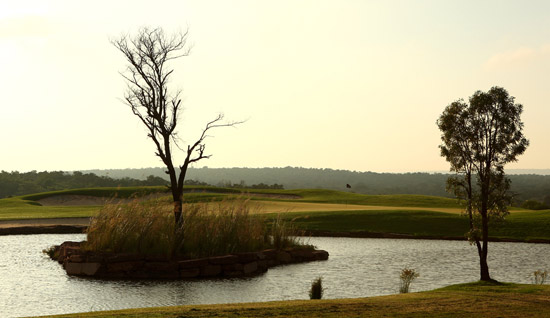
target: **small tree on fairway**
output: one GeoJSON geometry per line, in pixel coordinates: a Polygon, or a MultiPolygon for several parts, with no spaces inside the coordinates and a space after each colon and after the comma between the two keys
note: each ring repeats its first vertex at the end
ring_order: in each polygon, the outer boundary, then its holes
{"type": "Polygon", "coordinates": [[[468,216],[470,229],[467,235],[471,243],[476,245],[480,260],[480,279],[486,281],[491,280],[487,262],[489,227],[490,222],[501,220],[508,214],[508,207],[511,202],[511,197],[508,193],[510,186],[510,180],[505,177],[503,168],[506,163],[516,161],[518,156],[524,153],[529,143],[522,133],[523,125],[520,116],[523,110],[523,105],[514,103],[514,97],[510,96],[504,88],[494,87],[487,92],[476,91],[470,98],[468,104],[461,100],[454,102],[447,106],[437,122],[438,126],[442,133],[441,153],[451,165],[450,170],[456,174],[448,179],[447,188],[459,198],[465,201],[465,209],[468,216]]]}
{"type": "Polygon", "coordinates": [[[224,122],[224,117],[222,113],[206,124],[199,137],[194,143],[190,143],[187,147],[185,160],[182,165],[177,166],[173,160],[172,146],[178,142],[177,130],[176,130],[182,108],[180,96],[180,91],[174,91],[168,88],[170,77],[174,70],[169,67],[169,61],[188,55],[189,50],[186,44],[187,32],[169,36],[160,28],[141,28],[134,37],[126,35],[112,41],[113,45],[121,51],[129,64],[126,71],[122,76],[126,79],[128,87],[125,96],[125,101],[130,107],[134,115],[136,115],[147,128],[148,136],[154,143],[156,147],[156,154],[165,164],[170,180],[170,187],[174,203],[174,216],[177,224],[182,224],[182,201],[183,187],[187,170],[190,164],[209,157],[205,152],[205,139],[211,129],[219,127],[233,126],[241,122],[224,122]],[[179,172],[175,169],[179,167],[179,172]]]}

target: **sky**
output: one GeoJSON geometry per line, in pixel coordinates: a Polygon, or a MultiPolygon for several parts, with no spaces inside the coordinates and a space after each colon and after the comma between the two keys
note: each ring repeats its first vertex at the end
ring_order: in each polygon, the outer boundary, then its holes
{"type": "MultiPolygon", "coordinates": [[[[0,170],[10,171],[77,170],[156,167],[163,166],[142,124],[122,101],[126,85],[120,73],[127,66],[124,57],[109,41],[125,34],[135,34],[140,27],[161,27],[168,33],[189,30],[190,55],[175,61],[171,88],[182,90],[184,108],[178,130],[183,145],[197,140],[205,123],[223,112],[228,120],[247,120],[237,127],[214,130],[205,150],[213,157],[197,162],[195,167],[284,167],[288,166],[386,172],[447,171],[450,165],[439,154],[440,134],[435,122],[449,103],[495,86],[502,86],[523,105],[524,133],[531,143],[526,153],[507,167],[517,169],[549,169],[550,141],[548,134],[550,87],[550,1],[451,1],[285,0],[271,1],[249,0],[116,1],[22,0],[0,1],[0,170]]],[[[178,152],[175,162],[182,162],[184,153],[178,152]]]]}

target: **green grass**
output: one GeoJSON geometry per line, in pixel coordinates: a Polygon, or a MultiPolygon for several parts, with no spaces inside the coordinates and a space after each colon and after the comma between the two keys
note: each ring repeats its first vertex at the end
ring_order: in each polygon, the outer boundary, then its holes
{"type": "Polygon", "coordinates": [[[83,317],[88,318],[149,317],[153,318],[208,317],[287,317],[292,318],[327,317],[452,317],[548,317],[548,307],[550,299],[550,286],[509,284],[477,283],[454,285],[432,291],[406,294],[354,299],[304,300],[212,305],[195,305],[133,309],[114,311],[83,313],[68,315],[48,316],[62,318],[83,317]]]}
{"type": "Polygon", "coordinates": [[[19,197],[12,198],[0,199],[0,220],[32,219],[35,218],[54,218],[77,217],[88,217],[99,211],[100,206],[42,206],[37,202],[30,200],[26,200],[19,197]]]}
{"type": "Polygon", "coordinates": [[[515,238],[522,237],[527,240],[543,239],[548,240],[550,239],[550,210],[542,210],[538,211],[532,211],[520,213],[513,213],[507,217],[502,225],[495,227],[490,230],[493,236],[497,236],[503,238],[515,238]]]}
{"type": "MultiPolygon", "coordinates": [[[[366,210],[363,211],[305,212],[285,213],[281,214],[282,219],[293,220],[296,227],[305,230],[343,232],[355,232],[394,233],[420,236],[443,237],[463,237],[468,230],[468,220],[464,215],[429,211],[405,210],[366,210]]],[[[537,239],[550,240],[550,211],[543,211],[516,213],[507,217],[503,224],[491,227],[490,232],[490,238],[522,240],[527,241],[537,239]]],[[[276,214],[268,214],[270,218],[276,214]]]]}
{"type": "MultiPolygon", "coordinates": [[[[271,190],[219,188],[211,187],[194,186],[185,188],[184,201],[190,203],[214,201],[221,201],[229,196],[244,195],[251,192],[260,194],[283,195],[293,195],[299,199],[289,200],[260,197],[252,199],[324,203],[333,203],[363,205],[429,207],[457,207],[456,200],[436,197],[409,195],[365,195],[329,190],[271,190]]],[[[81,195],[111,198],[111,197],[126,198],[134,196],[141,196],[153,193],[166,192],[167,188],[163,186],[153,187],[100,188],[74,189],[48,192],[26,195],[17,197],[0,199],[0,220],[38,218],[51,218],[91,216],[100,209],[96,206],[83,206],[65,207],[41,206],[37,201],[41,199],[63,195],[81,195]]],[[[169,199],[169,193],[166,198],[169,199]]]]}
{"type": "Polygon", "coordinates": [[[296,194],[302,197],[301,201],[311,202],[367,205],[409,207],[445,207],[452,208],[459,207],[457,200],[442,197],[419,195],[368,195],[330,190],[316,189],[305,189],[301,190],[284,190],[291,194],[296,194]]]}
{"type": "MultiPolygon", "coordinates": [[[[301,229],[321,231],[394,233],[411,235],[439,237],[443,236],[462,237],[468,230],[467,219],[459,214],[427,211],[431,208],[454,208],[459,207],[455,199],[416,195],[366,195],[321,189],[277,190],[259,190],[253,189],[253,193],[277,195],[293,195],[298,199],[263,197],[251,198],[256,200],[295,202],[330,203],[353,205],[365,205],[385,207],[385,209],[373,210],[281,213],[283,219],[295,219],[296,226],[301,229]]],[[[91,216],[99,211],[100,206],[40,206],[36,200],[53,196],[69,194],[126,198],[136,194],[141,195],[166,191],[166,187],[131,187],[129,188],[91,188],[50,192],[0,199],[0,220],[38,218],[82,217],[91,216]]],[[[519,240],[534,240],[541,239],[550,240],[550,210],[513,212],[500,227],[490,227],[490,237],[519,240]]],[[[184,201],[190,203],[219,201],[246,193],[248,189],[239,189],[204,187],[186,187],[184,201]]],[[[277,214],[266,214],[270,218],[275,218],[277,214]]],[[[171,201],[167,192],[165,201],[171,201]]]]}
{"type": "MultiPolygon", "coordinates": [[[[395,233],[415,235],[444,236],[462,236],[466,233],[468,226],[467,219],[458,214],[445,213],[429,211],[387,210],[366,210],[364,211],[348,211],[320,212],[310,213],[306,212],[296,213],[285,213],[280,215],[285,219],[294,220],[294,223],[299,229],[321,231],[352,232],[366,231],[380,233],[395,233]]],[[[273,213],[268,215],[273,217],[273,213]]]]}
{"type": "Polygon", "coordinates": [[[154,193],[167,192],[168,188],[164,186],[148,186],[144,187],[124,187],[120,188],[116,187],[92,188],[75,189],[55,191],[32,194],[15,197],[20,199],[36,201],[44,198],[62,195],[84,195],[98,197],[105,197],[109,198],[113,197],[124,198],[129,198],[133,196],[141,196],[154,193]]]}

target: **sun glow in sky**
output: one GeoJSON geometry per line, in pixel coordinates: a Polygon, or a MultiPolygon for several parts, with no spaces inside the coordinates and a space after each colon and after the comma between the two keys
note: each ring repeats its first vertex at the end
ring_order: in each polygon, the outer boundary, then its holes
{"type": "Polygon", "coordinates": [[[132,33],[142,26],[161,26],[168,32],[189,29],[192,54],[177,61],[172,82],[174,89],[182,89],[185,108],[179,130],[183,142],[194,142],[207,121],[223,111],[228,119],[248,121],[238,127],[217,130],[207,142],[207,150],[213,157],[198,163],[198,167],[275,167],[294,166],[385,172],[448,170],[448,164],[439,156],[440,133],[435,123],[445,106],[460,98],[466,99],[477,90],[487,91],[493,86],[502,86],[524,106],[525,134],[532,144],[511,168],[548,169],[550,142],[547,123],[550,116],[550,1],[359,1],[355,0],[311,1],[204,0],[180,1],[99,1],[39,0],[33,1],[4,1],[0,3],[0,137],[1,143],[0,170],[67,170],[162,166],[140,122],[122,102],[126,85],[119,73],[126,65],[122,55],[108,41],[124,33],[132,33]]]}

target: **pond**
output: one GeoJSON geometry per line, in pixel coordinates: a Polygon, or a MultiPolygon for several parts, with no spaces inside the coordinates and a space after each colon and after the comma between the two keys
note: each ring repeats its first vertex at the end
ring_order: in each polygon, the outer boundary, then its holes
{"type": "MultiPolygon", "coordinates": [[[[45,235],[34,235],[0,236],[0,246],[2,253],[0,260],[0,317],[11,317],[56,314],[143,307],[194,304],[205,304],[300,299],[307,299],[311,281],[319,276],[323,276],[323,284],[326,289],[324,298],[347,298],[394,294],[398,292],[400,270],[407,267],[416,269],[421,275],[411,286],[412,291],[430,290],[452,284],[474,281],[479,277],[477,250],[464,241],[411,240],[344,238],[311,238],[308,242],[331,253],[329,260],[317,262],[276,267],[257,277],[200,281],[106,281],[67,276],[61,266],[40,252],[44,249],[67,240],[80,241],[86,237],[81,234],[49,234],[45,235]]],[[[489,243],[489,264],[492,277],[500,281],[523,283],[531,283],[530,273],[537,269],[550,269],[550,245],[544,244],[509,243],[489,243]]]]}

